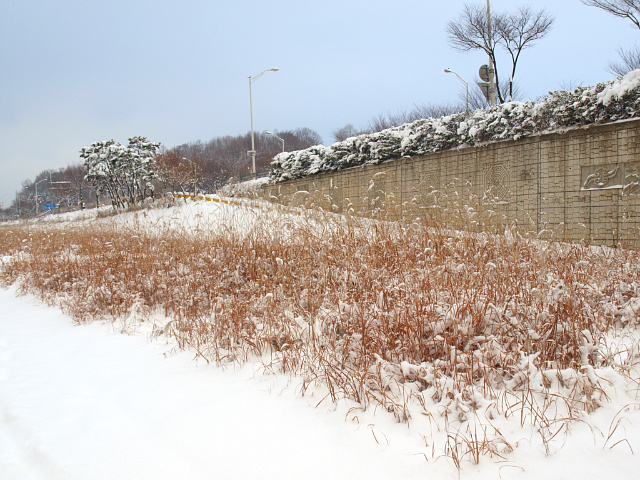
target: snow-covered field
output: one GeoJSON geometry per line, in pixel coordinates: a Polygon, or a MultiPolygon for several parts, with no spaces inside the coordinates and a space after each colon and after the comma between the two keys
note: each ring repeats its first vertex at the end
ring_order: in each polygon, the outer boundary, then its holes
{"type": "Polygon", "coordinates": [[[15,297],[15,289],[0,290],[0,344],[1,352],[0,389],[0,477],[4,479],[231,479],[422,478],[425,460],[405,450],[375,443],[368,427],[344,423],[343,413],[311,408],[284,379],[255,377],[251,364],[232,372],[192,361],[193,354],[175,352],[175,345],[162,341],[150,341],[142,329],[123,334],[111,325],[93,324],[77,326],[57,309],[43,306],[33,297],[15,297]]]}
{"type": "MultiPolygon", "coordinates": [[[[465,455],[458,471],[451,452],[463,453],[471,439],[443,427],[443,416],[415,410],[409,422],[400,422],[384,408],[371,405],[365,409],[352,400],[322,401],[322,388],[308,388],[302,396],[303,379],[274,369],[265,372],[264,358],[251,358],[245,363],[227,362],[224,368],[196,357],[192,349],[180,350],[178,341],[162,328],[168,319],[159,317],[76,324],[71,317],[31,296],[17,296],[17,288],[0,289],[0,479],[143,479],[312,478],[387,479],[391,478],[540,479],[606,478],[635,479],[640,465],[640,398],[638,352],[625,347],[637,346],[639,315],[636,303],[629,302],[625,326],[602,341],[617,350],[628,370],[623,375],[609,367],[591,370],[606,397],[595,411],[568,422],[555,416],[559,433],[551,439],[537,424],[521,420],[517,408],[495,418],[491,424],[508,441],[509,449],[492,444],[503,457],[481,455],[477,464],[470,461],[473,455],[465,455]],[[448,451],[435,441],[449,434],[448,451]]],[[[145,223],[152,229],[162,225],[176,228],[177,218],[190,228],[207,224],[222,230],[224,217],[244,224],[250,232],[255,213],[226,217],[220,212],[237,207],[202,201],[175,209],[164,209],[100,219],[87,212],[86,225],[116,223],[120,225],[145,223]]],[[[53,217],[61,231],[79,221],[71,215],[53,217]]],[[[0,235],[13,235],[6,227],[0,235]]]]}

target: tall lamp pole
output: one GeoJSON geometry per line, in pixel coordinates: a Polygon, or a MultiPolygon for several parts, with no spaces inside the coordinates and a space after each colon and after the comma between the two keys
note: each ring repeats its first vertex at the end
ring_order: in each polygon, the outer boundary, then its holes
{"type": "Polygon", "coordinates": [[[11,193],[4,193],[0,202],[0,211],[2,211],[2,217],[3,215],[2,221],[6,220],[6,215],[4,205],[4,197],[12,195],[11,193]]]}
{"type": "Polygon", "coordinates": [[[45,178],[40,180],[35,183],[35,213],[37,217],[38,211],[38,184],[44,181],[45,181],[49,180],[45,178]]]}
{"type": "Polygon", "coordinates": [[[454,71],[449,68],[447,68],[443,71],[446,73],[452,73],[456,75],[461,82],[465,85],[466,91],[466,116],[469,116],[469,93],[468,82],[467,82],[458,74],[454,71]]]}
{"type": "Polygon", "coordinates": [[[284,139],[283,139],[274,133],[270,131],[266,131],[265,133],[270,134],[274,136],[279,140],[281,141],[282,145],[282,152],[285,152],[284,139]]]}
{"type": "Polygon", "coordinates": [[[252,111],[252,83],[259,79],[263,75],[267,72],[272,71],[278,71],[280,68],[274,67],[264,71],[255,76],[249,78],[250,105],[251,125],[251,149],[248,153],[252,159],[252,172],[254,179],[256,176],[256,156],[254,136],[253,109],[252,111]]]}
{"type": "MultiPolygon", "coordinates": [[[[496,105],[496,101],[495,97],[496,93],[495,76],[494,78],[495,72],[493,59],[491,55],[489,55],[489,63],[488,67],[489,79],[489,98],[490,106],[492,107],[496,105]]],[[[491,40],[492,42],[491,33],[491,27],[490,0],[487,0],[487,27],[488,39],[489,47],[491,47],[491,40]]]]}

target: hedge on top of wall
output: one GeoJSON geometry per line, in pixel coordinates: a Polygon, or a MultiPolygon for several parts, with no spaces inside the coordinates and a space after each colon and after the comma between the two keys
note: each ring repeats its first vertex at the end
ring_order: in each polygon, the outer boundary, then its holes
{"type": "Polygon", "coordinates": [[[300,151],[280,153],[271,164],[270,180],[279,182],[320,173],[339,170],[360,165],[377,164],[387,160],[404,156],[418,156],[463,146],[473,146],[493,141],[513,139],[545,133],[557,132],[570,128],[618,121],[640,116],[640,70],[635,70],[622,77],[590,87],[580,87],[572,91],[551,92],[548,96],[537,102],[511,102],[490,108],[475,111],[467,118],[464,113],[455,114],[436,119],[424,119],[375,133],[352,137],[329,146],[318,145],[300,151]]]}

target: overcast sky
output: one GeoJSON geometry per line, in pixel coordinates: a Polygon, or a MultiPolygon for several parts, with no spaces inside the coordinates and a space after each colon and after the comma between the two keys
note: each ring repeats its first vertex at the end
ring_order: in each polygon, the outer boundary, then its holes
{"type": "MultiPolygon", "coordinates": [[[[7,206],[23,182],[46,169],[56,169],[80,162],[79,149],[95,141],[112,139],[125,144],[129,137],[141,135],[169,147],[197,140],[206,141],[218,136],[245,134],[250,128],[248,77],[275,66],[281,70],[269,72],[252,84],[255,131],[274,131],[307,127],[319,133],[326,145],[332,143],[332,131],[349,123],[361,127],[377,115],[409,110],[415,105],[457,103],[465,86],[453,75],[442,72],[448,66],[469,82],[476,81],[478,68],[487,58],[481,53],[458,53],[447,44],[446,23],[458,17],[465,3],[487,5],[482,0],[11,0],[0,0],[0,201],[7,206]]],[[[491,0],[492,12],[529,5],[536,9],[544,8],[556,17],[551,33],[523,54],[515,77],[524,99],[534,99],[565,86],[590,85],[612,78],[605,66],[617,57],[617,49],[640,42],[640,31],[630,23],[575,0],[491,0]]]]}

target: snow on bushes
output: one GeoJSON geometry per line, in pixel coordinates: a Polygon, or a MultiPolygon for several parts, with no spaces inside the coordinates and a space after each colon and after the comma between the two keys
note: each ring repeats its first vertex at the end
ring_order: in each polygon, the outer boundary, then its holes
{"type": "Polygon", "coordinates": [[[468,118],[462,113],[447,116],[437,119],[423,119],[379,132],[350,138],[327,147],[320,145],[296,152],[287,152],[277,155],[272,163],[271,181],[283,181],[360,165],[375,164],[404,156],[419,156],[461,146],[471,146],[493,141],[509,140],[576,127],[640,117],[640,70],[635,70],[622,77],[599,84],[595,87],[580,87],[571,92],[567,91],[553,92],[538,102],[510,102],[489,109],[477,110],[468,118]]]}

